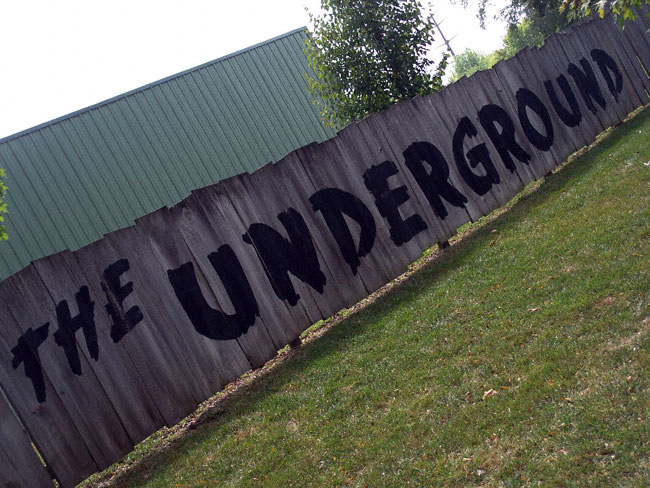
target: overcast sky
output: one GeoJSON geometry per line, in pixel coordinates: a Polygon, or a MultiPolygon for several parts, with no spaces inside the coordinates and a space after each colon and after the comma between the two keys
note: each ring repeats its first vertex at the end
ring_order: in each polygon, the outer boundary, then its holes
{"type": "MultiPolygon", "coordinates": [[[[4,137],[200,64],[308,24],[309,19],[304,7],[317,12],[321,0],[242,0],[231,2],[211,0],[56,0],[5,0],[0,8],[0,42],[3,47],[0,83],[0,137],[4,137]]],[[[486,31],[479,29],[475,13],[439,0],[432,7],[446,37],[451,38],[452,47],[457,53],[468,47],[487,53],[500,47],[505,28],[503,24],[492,20],[486,31]]],[[[435,45],[442,46],[442,40],[438,35],[435,45]]]]}

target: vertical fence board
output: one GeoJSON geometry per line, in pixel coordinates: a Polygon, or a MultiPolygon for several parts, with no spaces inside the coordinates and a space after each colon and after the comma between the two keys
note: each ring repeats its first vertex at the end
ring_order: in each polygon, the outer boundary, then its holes
{"type": "Polygon", "coordinates": [[[631,22],[632,21],[625,22],[623,31],[624,35],[628,35],[632,44],[636,49],[637,55],[648,73],[650,74],[650,33],[648,25],[649,21],[647,17],[639,15],[639,21],[631,22]]]}
{"type": "MultiPolygon", "coordinates": [[[[256,243],[250,232],[250,226],[256,224],[263,224],[269,226],[281,235],[284,239],[288,239],[287,231],[279,220],[280,214],[289,210],[284,204],[283,197],[263,174],[272,170],[272,165],[267,165],[253,174],[246,174],[226,180],[225,185],[233,205],[248,227],[247,237],[251,242],[250,249],[258,253],[261,261],[264,261],[257,248],[260,243],[256,243]]],[[[288,271],[289,278],[296,294],[301,297],[293,307],[297,309],[303,309],[306,317],[303,328],[324,318],[318,304],[317,291],[288,271]]],[[[268,269],[275,263],[264,262],[264,266],[268,269]]]]}
{"type": "Polygon", "coordinates": [[[630,42],[630,38],[627,33],[621,30],[611,18],[607,18],[603,24],[603,28],[608,35],[602,37],[608,44],[611,50],[617,53],[619,57],[626,60],[624,63],[625,69],[623,74],[628,77],[642,105],[646,105],[649,101],[650,79],[637,55],[636,45],[630,42]]]}
{"type": "MultiPolygon", "coordinates": [[[[497,105],[503,109],[511,120],[515,129],[514,141],[530,155],[534,158],[533,149],[523,133],[517,117],[517,107],[514,101],[514,94],[509,86],[503,83],[495,69],[479,71],[474,75],[477,79],[476,84],[485,88],[481,91],[484,98],[482,108],[487,104],[497,105]]],[[[493,161],[500,171],[501,175],[510,181],[509,187],[510,191],[518,191],[531,182],[538,179],[529,162],[521,162],[511,154],[514,167],[514,172],[508,169],[482,124],[479,117],[475,117],[474,122],[478,129],[482,133],[493,157],[493,161]]],[[[468,92],[467,96],[474,96],[474,92],[468,92]]],[[[499,130],[504,129],[497,123],[499,130]]]]}
{"type": "Polygon", "coordinates": [[[340,133],[337,137],[322,144],[309,146],[301,155],[300,160],[314,187],[319,189],[333,187],[350,193],[356,197],[374,221],[376,233],[371,250],[367,255],[360,258],[360,265],[358,269],[365,287],[370,292],[374,291],[390,281],[397,269],[405,269],[406,263],[402,262],[390,263],[390,246],[394,248],[392,244],[385,241],[388,231],[383,218],[379,213],[367,189],[355,178],[360,178],[365,168],[360,170],[349,147],[343,143],[341,136],[345,133],[340,133]],[[358,177],[355,173],[360,173],[358,177]]]}
{"type": "MultiPolygon", "coordinates": [[[[111,340],[109,318],[105,310],[107,300],[105,295],[95,296],[87,280],[69,251],[63,252],[37,261],[32,264],[45,284],[55,304],[67,301],[71,315],[75,316],[79,311],[75,296],[84,286],[89,288],[88,295],[94,304],[92,320],[96,336],[96,358],[89,357],[90,353],[84,330],[80,329],[75,333],[77,355],[85,356],[85,361],[92,369],[115,409],[132,443],[138,443],[164,424],[158,408],[127,353],[122,347],[111,340]]],[[[91,373],[82,369],[82,375],[91,373]]],[[[101,279],[97,275],[96,282],[101,279]]]]}
{"type": "Polygon", "coordinates": [[[455,207],[448,202],[442,201],[446,211],[445,223],[450,230],[458,228],[470,220],[474,220],[480,217],[479,210],[471,199],[473,193],[459,174],[452,150],[452,143],[455,127],[446,118],[440,115],[446,111],[444,91],[434,93],[424,97],[415,97],[411,102],[412,116],[420,120],[419,125],[423,132],[417,132],[414,141],[432,144],[441,153],[449,173],[445,181],[458,191],[467,200],[462,207],[455,207]]]}
{"type": "Polygon", "coordinates": [[[521,64],[522,50],[515,57],[506,61],[501,61],[492,67],[503,85],[511,100],[510,105],[512,108],[510,112],[516,127],[518,136],[517,141],[531,157],[528,167],[538,180],[540,178],[555,168],[555,160],[553,156],[536,148],[531,144],[523,133],[519,120],[515,96],[519,89],[530,87],[528,75],[526,71],[526,67],[521,64]]]}
{"type": "MultiPolygon", "coordinates": [[[[587,23],[577,26],[576,32],[578,35],[584,52],[584,56],[592,66],[600,87],[601,92],[606,104],[606,108],[602,110],[602,121],[609,127],[623,121],[627,116],[638,104],[628,105],[629,110],[626,110],[625,105],[622,101],[629,97],[631,93],[629,84],[625,87],[628,89],[621,94],[622,100],[616,100],[609,88],[605,78],[592,54],[593,49],[601,49],[611,56],[616,54],[609,51],[604,44],[603,39],[607,37],[602,35],[602,32],[595,36],[594,29],[594,25],[605,24],[607,22],[593,20],[587,23]]],[[[619,68],[624,68],[619,61],[617,64],[619,68]]]]}
{"type": "Polygon", "coordinates": [[[180,303],[172,288],[168,275],[168,270],[176,268],[190,258],[188,249],[177,240],[176,230],[173,234],[163,222],[158,222],[158,217],[168,213],[168,209],[163,208],[138,220],[135,226],[107,235],[108,240],[116,249],[120,255],[126,257],[132,264],[134,288],[138,290],[137,298],[142,307],[144,315],[150,319],[149,324],[161,338],[171,346],[177,359],[175,381],[181,381],[189,387],[193,400],[193,405],[188,403],[185,415],[191,413],[198,404],[213,395],[215,387],[222,387],[250,367],[237,343],[224,351],[215,348],[213,341],[197,333],[180,303]],[[164,228],[161,236],[156,235],[155,226],[160,225],[164,228]]]}
{"type": "Polygon", "coordinates": [[[237,211],[233,205],[224,185],[220,183],[193,192],[190,203],[193,207],[195,201],[203,210],[204,214],[214,231],[231,246],[237,256],[248,278],[253,292],[257,300],[261,318],[276,348],[280,349],[298,337],[302,331],[306,318],[302,310],[291,307],[276,297],[271,288],[262,263],[250,245],[244,242],[243,237],[247,232],[247,227],[250,223],[243,223],[237,211]]]}
{"type": "Polygon", "coordinates": [[[476,72],[476,85],[480,86],[482,90],[473,90],[469,84],[473,82],[475,78],[467,79],[460,85],[468,112],[467,117],[472,121],[478,132],[478,139],[476,143],[483,142],[490,150],[490,159],[499,174],[500,182],[492,186],[492,192],[501,207],[523,188],[524,184],[534,179],[534,174],[528,170],[530,166],[520,162],[513,157],[515,169],[513,173],[506,167],[481,123],[479,113],[482,108],[489,104],[498,105],[504,110],[513,122],[515,129],[515,142],[529,146],[522,132],[518,122],[516,108],[505,102],[509,97],[502,98],[504,93],[508,93],[508,88],[502,85],[499,78],[491,71],[476,72]]]}
{"type": "MultiPolygon", "coordinates": [[[[239,329],[235,306],[214,266],[210,263],[209,256],[213,253],[222,252],[221,246],[230,245],[230,241],[211,226],[195,193],[171,209],[173,225],[181,234],[192,255],[193,259],[197,266],[196,272],[201,274],[213,295],[217,305],[217,309],[223,311],[224,321],[227,325],[231,332],[239,329]]],[[[261,366],[268,360],[276,355],[278,348],[268,331],[264,320],[259,317],[255,317],[255,310],[241,311],[244,315],[250,313],[254,321],[242,335],[236,339],[251,364],[255,368],[261,366]]],[[[249,282],[251,278],[244,265],[243,269],[249,282]]],[[[231,238],[239,236],[225,235],[231,238]]]]}
{"type": "MultiPolygon", "coordinates": [[[[279,190],[285,192],[291,200],[291,205],[303,215],[310,215],[314,225],[310,228],[320,255],[323,259],[322,264],[326,267],[325,271],[329,284],[325,289],[331,309],[323,310],[325,314],[330,315],[343,308],[352,306],[368,295],[359,272],[354,273],[343,257],[334,237],[324,221],[322,212],[315,210],[309,198],[322,188],[316,188],[304,170],[301,159],[302,150],[296,150],[275,164],[276,171],[273,173],[274,183],[279,190]]],[[[358,238],[351,229],[355,249],[358,249],[358,238]]]]}
{"type": "MultiPolygon", "coordinates": [[[[604,113],[600,105],[592,100],[593,110],[592,112],[585,103],[584,97],[580,94],[580,90],[573,76],[567,75],[577,97],[583,117],[581,124],[586,130],[588,141],[592,142],[598,134],[609,127],[605,122],[604,113]]],[[[589,53],[585,51],[579,32],[574,28],[565,32],[563,42],[557,45],[566,55],[570,63],[582,71],[582,65],[580,61],[584,58],[593,69],[595,67],[590,60],[589,53]]],[[[615,115],[613,120],[617,121],[618,119],[615,115]]],[[[600,86],[601,90],[604,86],[600,86]]]]}
{"type": "MultiPolygon", "coordinates": [[[[115,345],[124,349],[125,353],[132,361],[162,416],[166,425],[172,426],[192,411],[195,405],[192,393],[183,374],[185,361],[176,353],[175,340],[164,328],[164,323],[157,322],[140,298],[141,294],[148,295],[147,288],[141,288],[148,282],[139,279],[137,261],[128,260],[129,269],[119,276],[121,285],[126,286],[133,282],[133,291],[124,298],[122,308],[125,313],[137,306],[144,318],[129,330],[127,334],[115,345]]],[[[106,296],[101,285],[107,286],[103,273],[111,266],[128,257],[112,246],[109,239],[105,238],[73,252],[75,258],[95,296],[106,296]]],[[[123,234],[132,232],[132,227],[117,232],[115,238],[119,238],[123,234]]],[[[109,331],[98,330],[98,334],[110,334],[109,331]]],[[[161,296],[153,300],[162,300],[161,296]]],[[[154,311],[159,307],[154,304],[154,311]]]]}
{"type": "MultiPolygon", "coordinates": [[[[453,149],[453,139],[460,120],[467,116],[459,105],[453,101],[453,94],[449,89],[457,84],[453,84],[443,90],[421,98],[417,98],[413,100],[420,114],[426,118],[434,131],[434,141],[441,141],[440,147],[434,142],[446,161],[450,170],[449,180],[453,186],[461,192],[468,200],[464,205],[470,220],[475,221],[489,212],[490,205],[496,202],[492,196],[487,204],[485,199],[477,198],[477,193],[471,189],[459,172],[453,149]]],[[[455,212],[456,220],[452,221],[454,226],[458,227],[466,222],[461,213],[455,212]]],[[[458,87],[456,87],[454,93],[459,93],[458,87]]]]}
{"type": "MultiPolygon", "coordinates": [[[[98,467],[104,469],[131,450],[132,445],[113,406],[83,354],[79,356],[82,374],[78,375],[74,373],[69,365],[63,350],[55,341],[55,334],[58,329],[56,317],[55,305],[34,266],[32,264],[21,273],[21,278],[12,292],[21,294],[8,298],[8,306],[14,317],[21,317],[17,327],[20,335],[30,327],[38,327],[50,322],[48,338],[38,347],[43,373],[47,375],[72,419],[86,441],[90,452],[98,467]]],[[[54,259],[53,255],[42,260],[54,259]]]]}
{"type": "MultiPolygon", "coordinates": [[[[3,359],[0,363],[0,371],[2,375],[2,387],[25,427],[35,441],[47,463],[52,469],[60,483],[65,487],[72,487],[98,469],[96,462],[90,454],[85,438],[60,397],[60,393],[54,387],[47,372],[43,371],[43,383],[46,393],[46,402],[38,403],[32,382],[26,375],[23,364],[13,364],[12,349],[18,346],[18,339],[27,328],[31,328],[38,334],[41,328],[50,318],[32,324],[29,316],[18,315],[20,322],[16,318],[15,311],[9,309],[8,304],[14,301],[18,306],[22,303],[37,310],[39,301],[30,301],[26,284],[37,277],[32,267],[28,267],[0,283],[0,294],[4,297],[0,307],[0,345],[3,359]]],[[[33,344],[28,347],[31,354],[35,353],[33,344]]],[[[39,357],[42,365],[44,359],[38,347],[39,357]]],[[[48,337],[54,327],[51,323],[48,329],[48,337]]]]}
{"type": "MultiPolygon", "coordinates": [[[[545,79],[551,82],[560,103],[567,111],[569,107],[568,101],[558,83],[558,78],[563,76],[568,84],[570,91],[575,97],[578,104],[582,119],[576,126],[570,128],[566,127],[563,122],[559,122],[558,126],[563,128],[564,132],[568,134],[568,140],[572,142],[571,149],[577,150],[593,142],[592,130],[587,127],[584,119],[587,115],[583,113],[584,109],[580,101],[581,96],[572,81],[571,77],[568,72],[568,67],[573,60],[569,60],[561,46],[566,36],[566,32],[560,32],[546,39],[543,48],[543,61],[540,65],[542,71],[545,75],[545,79]]],[[[553,109],[553,116],[559,118],[555,109],[553,109]]],[[[546,95],[548,98],[548,91],[546,95]]]]}
{"type": "Polygon", "coordinates": [[[295,155],[285,157],[283,161],[291,161],[289,165],[279,163],[268,165],[257,173],[253,173],[253,177],[258,177],[263,180],[267,180],[269,185],[276,190],[280,208],[293,208],[304,218],[317,254],[320,268],[325,277],[325,285],[321,293],[310,289],[311,294],[317,302],[320,312],[324,318],[329,317],[348,305],[343,295],[347,292],[347,288],[352,289],[354,281],[342,281],[332,271],[332,264],[339,265],[336,255],[332,253],[333,249],[329,247],[331,242],[331,234],[324,234],[324,227],[320,218],[309,204],[309,197],[315,191],[306,177],[299,179],[299,174],[294,171],[301,168],[300,162],[295,155]],[[301,199],[296,196],[305,193],[301,199]]]}
{"type": "MultiPolygon", "coordinates": [[[[349,141],[353,141],[358,155],[354,160],[357,165],[358,184],[370,195],[370,189],[365,185],[366,179],[366,170],[370,175],[371,167],[374,171],[383,164],[392,164],[399,169],[392,153],[380,136],[380,129],[376,120],[376,114],[372,114],[363,120],[349,126],[345,130],[349,141]]],[[[424,249],[428,248],[432,243],[424,248],[424,242],[420,243],[423,237],[421,231],[414,236],[406,236],[409,240],[396,246],[390,233],[390,223],[383,215],[377,230],[379,234],[384,234],[387,245],[393,247],[406,261],[406,266],[420,257],[424,249]]],[[[418,204],[418,201],[408,184],[403,173],[399,172],[385,179],[386,192],[394,192],[396,188],[404,187],[408,199],[396,209],[401,219],[416,218],[422,219],[422,210],[418,204]]],[[[377,207],[377,196],[372,196],[373,205],[377,207]]]]}
{"type": "MultiPolygon", "coordinates": [[[[407,165],[405,153],[412,159],[417,158],[422,165],[427,175],[434,175],[439,173],[439,169],[426,160],[431,155],[424,152],[424,142],[439,147],[448,142],[442,140],[433,127],[417,113],[416,100],[410,102],[393,105],[387,110],[376,114],[373,120],[377,126],[377,136],[386,141],[386,149],[398,167],[399,173],[407,183],[411,197],[418,202],[418,210],[421,214],[428,227],[426,232],[427,240],[425,249],[435,243],[444,242],[454,235],[458,227],[469,220],[469,216],[462,202],[455,206],[440,197],[446,214],[439,210],[437,211],[445,216],[438,215],[407,165]]],[[[444,181],[449,184],[449,177],[444,181]]],[[[449,165],[450,161],[443,163],[449,165]]]]}
{"type": "Polygon", "coordinates": [[[405,139],[399,136],[405,132],[413,138],[418,127],[411,118],[405,116],[405,112],[411,108],[411,101],[391,106],[387,110],[372,115],[361,121],[356,127],[368,146],[376,148],[376,163],[386,159],[393,162],[398,173],[388,179],[389,188],[393,190],[403,186],[408,193],[408,200],[398,207],[398,211],[403,220],[418,216],[426,225],[426,229],[419,232],[409,242],[408,255],[411,260],[418,259],[426,249],[438,242],[445,241],[442,221],[435,215],[412,175],[405,165],[403,152],[409,147],[408,135],[405,139]]]}
{"type": "Polygon", "coordinates": [[[622,91],[617,95],[622,106],[625,117],[635,109],[648,103],[648,97],[645,91],[644,83],[648,80],[638,60],[635,58],[633,49],[627,43],[627,39],[622,36],[620,30],[609,18],[601,23],[604,35],[597,36],[593,29],[589,30],[587,34],[589,35],[592,43],[612,57],[618,65],[623,81],[622,91]]]}
{"type": "MultiPolygon", "coordinates": [[[[263,207],[273,204],[275,190],[266,185],[262,186],[258,195],[251,193],[252,188],[249,175],[239,175],[223,181],[221,187],[229,198],[233,207],[246,227],[244,234],[247,241],[248,252],[254,252],[265,269],[265,282],[272,290],[276,285],[270,274],[269,263],[265,262],[260,254],[256,243],[250,235],[250,226],[256,224],[264,224],[275,229],[283,238],[288,239],[287,232],[278,219],[278,214],[289,209],[277,209],[272,214],[268,208],[257,209],[255,202],[258,196],[264,201],[263,207]]],[[[296,337],[310,324],[319,320],[322,316],[314,301],[308,286],[288,272],[289,279],[300,297],[292,306],[286,300],[282,300],[290,311],[293,318],[292,325],[295,329],[296,337]]],[[[274,297],[280,300],[279,296],[274,297]]]]}
{"type": "Polygon", "coordinates": [[[54,484],[47,471],[31,445],[31,440],[13,414],[3,395],[0,392],[0,485],[7,488],[18,488],[22,487],[37,488],[53,488],[54,484]]]}
{"type": "MultiPolygon", "coordinates": [[[[219,389],[251,368],[251,362],[257,366],[262,365],[275,350],[265,327],[251,328],[246,336],[231,340],[215,340],[203,334],[197,334],[193,328],[177,327],[183,323],[176,318],[175,323],[181,336],[185,337],[197,354],[197,360],[201,361],[200,370],[207,372],[214,368],[225,373],[222,379],[210,383],[208,397],[215,392],[215,385],[220,384],[219,389]]],[[[180,234],[175,214],[164,208],[136,220],[136,226],[151,239],[151,244],[157,255],[155,263],[159,269],[160,276],[167,275],[167,270],[177,268],[186,263],[192,263],[200,286],[204,287],[203,296],[212,308],[223,310],[223,305],[210,287],[203,272],[210,268],[201,268],[194,259],[190,250],[180,234]]],[[[183,317],[185,312],[179,305],[178,300],[173,300],[170,304],[170,317],[183,317]]],[[[165,285],[166,292],[172,295],[172,288],[168,280],[161,280],[165,285]]],[[[189,326],[189,319],[185,323],[189,326]]],[[[211,375],[205,375],[209,379],[211,375]]]]}
{"type": "MultiPolygon", "coordinates": [[[[564,162],[569,154],[579,148],[572,141],[567,132],[568,127],[561,121],[553,107],[544,84],[548,78],[544,69],[549,55],[548,50],[545,46],[541,48],[525,49],[518,53],[519,68],[526,74],[523,88],[528,89],[540,99],[548,113],[553,129],[553,143],[547,151],[535,148],[532,143],[528,143],[534,154],[542,155],[546,160],[545,170],[550,171],[564,162]]],[[[532,124],[542,134],[546,134],[544,126],[534,122],[536,116],[530,117],[531,110],[527,110],[532,124]]],[[[516,105],[514,98],[512,104],[516,105]]]]}

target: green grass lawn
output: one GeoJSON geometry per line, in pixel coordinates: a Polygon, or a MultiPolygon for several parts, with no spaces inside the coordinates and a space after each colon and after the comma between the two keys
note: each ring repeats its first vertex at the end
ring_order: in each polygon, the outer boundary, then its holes
{"type": "Polygon", "coordinates": [[[463,230],[463,237],[366,307],[331,323],[320,337],[308,342],[263,374],[257,373],[241,388],[205,409],[199,420],[180,433],[162,432],[147,440],[126,461],[134,464],[111,480],[109,486],[279,486],[459,486],[650,486],[650,164],[650,116],[650,109],[609,133],[600,144],[525,191],[505,209],[463,230]]]}

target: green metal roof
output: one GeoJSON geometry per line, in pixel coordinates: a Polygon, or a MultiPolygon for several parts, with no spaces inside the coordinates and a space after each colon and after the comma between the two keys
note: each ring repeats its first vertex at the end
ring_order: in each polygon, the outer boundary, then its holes
{"type": "Polygon", "coordinates": [[[8,215],[6,221],[10,241],[0,242],[0,280],[36,259],[68,248],[74,250],[101,237],[106,233],[132,224],[134,219],[163,206],[177,203],[193,190],[243,172],[254,171],[267,162],[277,160],[293,150],[314,141],[324,141],[335,133],[323,127],[302,74],[311,72],[302,49],[306,32],[304,27],[82,110],[0,140],[0,168],[6,169],[8,215]]]}

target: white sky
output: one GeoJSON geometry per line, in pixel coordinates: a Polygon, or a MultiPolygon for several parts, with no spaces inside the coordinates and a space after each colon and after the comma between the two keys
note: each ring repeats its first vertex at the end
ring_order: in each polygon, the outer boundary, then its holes
{"type": "MultiPolygon", "coordinates": [[[[316,13],[321,0],[241,0],[235,1],[201,0],[3,0],[0,4],[0,44],[3,48],[0,82],[0,137],[4,137],[192,67],[308,24],[308,17],[304,7],[316,13]]],[[[486,54],[500,47],[505,28],[503,24],[491,20],[486,32],[479,29],[474,11],[439,1],[434,3],[433,9],[444,33],[457,54],[468,47],[486,54]]],[[[437,35],[435,45],[440,46],[443,40],[437,35]]],[[[498,6],[505,0],[495,0],[498,6]]]]}

